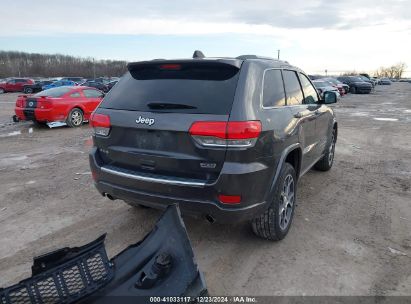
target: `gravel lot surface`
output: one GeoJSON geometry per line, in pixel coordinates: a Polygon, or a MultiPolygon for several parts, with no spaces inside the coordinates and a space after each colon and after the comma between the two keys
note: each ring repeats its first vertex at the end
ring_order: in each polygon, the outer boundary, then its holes
{"type": "MultiPolygon", "coordinates": [[[[247,224],[232,226],[184,218],[200,268],[204,272],[210,294],[219,295],[411,295],[411,83],[395,83],[390,86],[380,86],[370,95],[348,95],[334,106],[339,122],[339,134],[334,165],[331,171],[324,173],[312,170],[299,181],[297,206],[292,228],[286,239],[280,242],[269,242],[255,238],[247,224]]],[[[0,287],[12,284],[30,275],[32,257],[61,247],[83,245],[107,231],[106,246],[110,257],[141,238],[151,229],[162,212],[156,210],[133,208],[120,201],[111,201],[100,196],[93,187],[88,162],[88,152],[92,144],[88,124],[76,130],[64,127],[52,129],[36,127],[30,123],[12,123],[11,119],[17,94],[0,94],[0,287]]]]}

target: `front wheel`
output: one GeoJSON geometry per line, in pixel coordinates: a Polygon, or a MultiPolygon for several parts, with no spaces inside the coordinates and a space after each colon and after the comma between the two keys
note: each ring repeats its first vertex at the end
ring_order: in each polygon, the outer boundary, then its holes
{"type": "Polygon", "coordinates": [[[252,220],[252,229],[255,234],[260,237],[268,240],[277,241],[283,239],[287,234],[290,228],[295,210],[297,182],[295,169],[290,163],[284,163],[279,176],[278,179],[273,199],[268,209],[258,217],[252,220]]]}
{"type": "Polygon", "coordinates": [[[326,151],[323,157],[314,165],[315,169],[322,171],[326,171],[330,170],[333,164],[335,152],[336,136],[336,129],[333,128],[333,130],[331,136],[330,141],[327,146],[326,151]]]}
{"type": "Polygon", "coordinates": [[[0,94],[6,93],[5,92],[5,90],[1,88],[0,89],[0,94]]]}
{"type": "Polygon", "coordinates": [[[82,125],[84,120],[84,116],[82,110],[78,108],[75,108],[71,110],[66,120],[67,125],[70,127],[78,127],[82,125]]]}
{"type": "Polygon", "coordinates": [[[356,88],[354,87],[350,87],[350,91],[352,94],[356,94],[356,88]]]}

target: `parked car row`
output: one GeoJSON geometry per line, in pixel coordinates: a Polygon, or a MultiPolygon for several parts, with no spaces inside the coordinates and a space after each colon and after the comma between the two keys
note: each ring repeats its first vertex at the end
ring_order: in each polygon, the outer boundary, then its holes
{"type": "Polygon", "coordinates": [[[359,93],[365,93],[367,94],[371,92],[374,87],[374,86],[371,81],[366,81],[362,78],[359,76],[341,76],[336,78],[338,79],[338,80],[350,86],[350,93],[356,94],[359,93]]]}
{"type": "MultiPolygon", "coordinates": [[[[316,84],[321,85],[320,90],[324,90],[327,83],[338,89],[341,95],[349,93],[349,92],[354,94],[361,93],[369,94],[378,83],[378,82],[375,78],[364,76],[368,74],[363,74],[365,75],[351,76],[327,77],[317,75],[313,75],[309,77],[314,81],[322,81],[316,84]]],[[[332,89],[328,88],[327,90],[329,91],[332,89]]]]}
{"type": "Polygon", "coordinates": [[[93,87],[98,89],[106,93],[111,90],[111,88],[119,81],[117,80],[116,80],[108,82],[102,82],[94,80],[89,80],[91,81],[86,81],[80,84],[80,85],[84,86],[93,87]]]}
{"type": "Polygon", "coordinates": [[[104,78],[102,77],[94,79],[87,79],[80,77],[58,77],[60,78],[34,80],[30,78],[7,78],[0,81],[0,93],[13,92],[23,92],[27,94],[35,93],[52,88],[56,87],[67,86],[75,86],[79,85],[93,87],[98,89],[104,92],[107,92],[118,82],[119,78],[104,78]]]}

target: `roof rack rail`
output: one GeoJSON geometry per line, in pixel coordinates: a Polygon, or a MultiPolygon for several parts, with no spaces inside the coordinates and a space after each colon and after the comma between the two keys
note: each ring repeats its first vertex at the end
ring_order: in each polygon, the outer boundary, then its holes
{"type": "Polygon", "coordinates": [[[236,57],[236,59],[245,60],[250,59],[254,59],[271,60],[283,62],[289,64],[288,61],[281,60],[270,57],[265,56],[261,56],[250,54],[252,55],[241,55],[236,57]]]}
{"type": "Polygon", "coordinates": [[[195,50],[192,57],[194,59],[200,59],[205,58],[205,56],[202,51],[199,50],[195,50]]]}

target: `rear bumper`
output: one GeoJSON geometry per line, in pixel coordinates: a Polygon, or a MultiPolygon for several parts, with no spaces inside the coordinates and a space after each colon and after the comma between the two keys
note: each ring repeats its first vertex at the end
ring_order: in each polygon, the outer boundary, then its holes
{"type": "Polygon", "coordinates": [[[100,158],[98,150],[94,147],[89,155],[91,169],[95,178],[95,185],[98,191],[103,195],[108,194],[115,199],[121,199],[132,205],[140,204],[158,209],[164,209],[168,206],[174,204],[178,204],[182,213],[186,215],[205,218],[206,216],[210,216],[216,221],[228,223],[234,223],[249,220],[259,215],[268,207],[265,199],[268,188],[270,178],[269,169],[262,167],[246,173],[236,174],[221,173],[219,178],[214,184],[196,185],[175,185],[152,181],[145,181],[115,174],[105,170],[100,158]],[[218,200],[218,194],[241,195],[242,197],[241,203],[233,205],[223,204],[218,200]]]}
{"type": "Polygon", "coordinates": [[[151,232],[141,241],[129,246],[109,261],[104,246],[105,235],[83,246],[71,248],[66,247],[35,258],[32,268],[32,276],[12,286],[0,290],[1,303],[108,303],[150,303],[150,297],[164,297],[168,296],[185,297],[185,303],[193,303],[196,297],[207,295],[207,289],[203,275],[198,268],[186,230],[177,207],[173,205],[165,212],[151,232]]]}
{"type": "Polygon", "coordinates": [[[16,107],[15,110],[16,116],[17,116],[19,120],[30,120],[42,122],[64,121],[65,119],[64,115],[56,115],[53,111],[52,109],[48,109],[28,108],[22,108],[16,107]]]}

